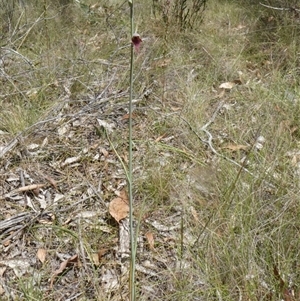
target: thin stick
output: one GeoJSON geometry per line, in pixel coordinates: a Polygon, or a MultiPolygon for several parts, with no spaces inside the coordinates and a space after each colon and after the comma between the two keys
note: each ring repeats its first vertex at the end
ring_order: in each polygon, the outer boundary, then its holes
{"type": "MultiPolygon", "coordinates": [[[[130,241],[130,252],[131,256],[130,265],[130,274],[129,283],[130,297],[130,301],[136,301],[135,294],[135,270],[136,250],[135,237],[134,233],[133,220],[133,203],[132,180],[132,163],[133,159],[132,152],[132,110],[133,88],[133,67],[134,51],[133,44],[131,44],[131,49],[130,72],[130,81],[129,104],[129,155],[128,178],[128,183],[129,205],[129,219],[130,241]]],[[[134,28],[133,19],[134,13],[133,0],[128,0],[130,8],[131,32],[131,38],[134,34],[134,28]]]]}
{"type": "Polygon", "coordinates": [[[263,7],[269,8],[274,10],[287,11],[294,11],[292,10],[296,11],[300,11],[300,10],[293,7],[286,8],[285,6],[285,8],[281,7],[275,7],[264,4],[260,2],[260,5],[265,6],[263,7]]]}

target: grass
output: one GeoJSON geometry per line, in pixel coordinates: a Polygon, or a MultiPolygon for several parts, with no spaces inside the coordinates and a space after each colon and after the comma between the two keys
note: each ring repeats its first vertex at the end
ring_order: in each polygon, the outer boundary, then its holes
{"type": "MultiPolygon", "coordinates": [[[[139,228],[137,256],[137,299],[142,300],[294,300],[300,299],[299,251],[299,99],[300,95],[299,84],[299,18],[290,11],[279,11],[260,6],[258,0],[249,5],[244,1],[208,1],[203,21],[190,30],[181,31],[175,23],[166,23],[158,12],[154,18],[151,1],[137,1],[135,10],[139,33],[143,40],[141,52],[135,56],[133,130],[133,139],[135,214],[139,228]],[[238,79],[243,83],[224,93],[218,85],[238,79]],[[149,235],[154,237],[154,251],[149,241],[149,235]],[[247,149],[233,149],[242,144],[247,149]],[[258,139],[262,141],[262,148],[258,148],[258,139]],[[215,113],[222,101],[224,105],[215,113]]],[[[98,8],[90,1],[64,3],[46,0],[39,4],[29,0],[25,7],[15,1],[13,9],[0,2],[2,16],[0,146],[4,146],[20,132],[23,139],[1,159],[1,196],[20,187],[21,170],[25,184],[48,183],[37,196],[30,192],[22,194],[20,200],[1,197],[3,220],[23,211],[32,212],[28,199],[39,209],[46,201],[46,211],[54,214],[54,219],[43,222],[42,216],[0,247],[1,267],[6,267],[1,276],[0,288],[1,300],[64,300],[78,295],[76,300],[122,300],[128,297],[128,279],[125,263],[116,257],[118,250],[119,228],[108,212],[108,204],[126,184],[123,168],[111,145],[127,163],[128,111],[129,10],[126,3],[100,1],[98,8]],[[58,276],[53,289],[49,289],[49,281],[62,262],[77,253],[80,259],[58,276]],[[25,272],[18,277],[7,263],[10,259],[20,259],[28,263],[37,276],[25,272]],[[98,130],[97,118],[114,125],[109,141],[98,130]],[[42,263],[35,257],[39,247],[47,250],[46,262],[42,263]],[[117,283],[115,287],[107,288],[107,283],[117,283]],[[45,177],[51,178],[56,184],[52,185],[45,177]],[[51,118],[51,122],[40,122],[51,118]],[[65,161],[77,157],[75,161],[65,161]]],[[[1,234],[2,241],[9,234],[1,234]]],[[[284,6],[282,0],[276,6],[284,6]]]]}

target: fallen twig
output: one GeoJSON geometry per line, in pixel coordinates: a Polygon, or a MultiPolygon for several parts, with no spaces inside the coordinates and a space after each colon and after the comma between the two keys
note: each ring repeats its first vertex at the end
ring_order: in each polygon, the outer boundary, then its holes
{"type": "Polygon", "coordinates": [[[290,7],[286,8],[285,6],[285,8],[279,7],[275,7],[264,4],[260,2],[260,5],[265,6],[263,7],[269,8],[274,10],[287,11],[295,11],[300,12],[300,9],[296,9],[295,7],[290,7]]]}
{"type": "Polygon", "coordinates": [[[28,59],[20,53],[17,51],[11,48],[3,47],[0,48],[9,52],[11,52],[19,56],[28,64],[32,67],[34,67],[34,64],[28,59]]]}

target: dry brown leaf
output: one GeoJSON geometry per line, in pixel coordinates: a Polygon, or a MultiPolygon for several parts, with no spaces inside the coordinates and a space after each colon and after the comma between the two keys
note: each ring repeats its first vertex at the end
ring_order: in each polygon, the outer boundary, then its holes
{"type": "MultiPolygon", "coordinates": [[[[129,119],[130,115],[128,114],[124,114],[126,115],[123,115],[121,119],[124,120],[125,120],[129,119]]],[[[132,119],[137,118],[137,114],[132,114],[131,118],[132,116],[132,119]]]]}
{"type": "Polygon", "coordinates": [[[219,87],[221,89],[231,90],[236,84],[233,82],[226,82],[222,83],[219,87]]]}
{"type": "Polygon", "coordinates": [[[10,245],[11,244],[11,240],[4,240],[6,241],[2,242],[3,246],[6,247],[10,245]]]}
{"type": "Polygon", "coordinates": [[[100,150],[100,151],[103,155],[106,159],[107,158],[109,154],[109,153],[105,148],[101,147],[100,150]]]}
{"type": "Polygon", "coordinates": [[[154,251],[155,250],[154,245],[154,237],[152,232],[147,232],[145,235],[146,238],[149,246],[150,250],[154,251]]]}
{"type": "MultiPolygon", "coordinates": [[[[38,197],[40,192],[40,188],[35,188],[37,189],[33,189],[32,191],[35,196],[38,197]]],[[[43,209],[45,209],[44,207],[43,209]]]]}
{"type": "Polygon", "coordinates": [[[68,267],[75,265],[79,263],[78,255],[76,254],[61,263],[59,269],[56,270],[53,274],[50,281],[50,288],[52,289],[55,278],[60,274],[68,267]]]}
{"type": "Polygon", "coordinates": [[[99,261],[105,254],[107,254],[109,250],[110,249],[105,248],[101,249],[100,249],[97,254],[98,254],[99,261]]]}
{"type": "Polygon", "coordinates": [[[226,149],[233,151],[233,152],[236,151],[243,150],[247,150],[249,147],[245,145],[235,144],[229,144],[221,148],[226,149]]]}
{"type": "Polygon", "coordinates": [[[108,253],[109,249],[105,248],[101,249],[97,252],[99,253],[93,253],[92,256],[93,263],[97,266],[99,266],[102,258],[104,255],[108,253]]]}
{"type": "Polygon", "coordinates": [[[128,216],[129,210],[128,200],[125,189],[123,189],[123,190],[119,192],[119,196],[115,198],[110,202],[109,207],[109,212],[114,219],[119,223],[120,221],[128,216]]]}
{"type": "Polygon", "coordinates": [[[237,79],[231,82],[226,82],[222,83],[219,87],[219,89],[231,90],[233,87],[237,85],[241,85],[242,83],[240,79],[237,79]]]}
{"type": "Polygon", "coordinates": [[[47,251],[45,249],[41,248],[39,250],[38,248],[37,254],[37,258],[42,262],[40,263],[44,263],[46,258],[46,255],[47,251]]]}
{"type": "Polygon", "coordinates": [[[49,176],[45,176],[45,178],[48,182],[49,180],[49,182],[57,191],[57,184],[55,180],[49,176]]]}

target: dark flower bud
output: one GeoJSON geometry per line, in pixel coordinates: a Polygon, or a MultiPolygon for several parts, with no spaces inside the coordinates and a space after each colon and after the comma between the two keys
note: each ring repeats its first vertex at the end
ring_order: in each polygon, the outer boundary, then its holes
{"type": "Polygon", "coordinates": [[[139,34],[135,33],[132,37],[132,43],[136,52],[139,52],[142,40],[143,39],[141,39],[139,34]]]}

